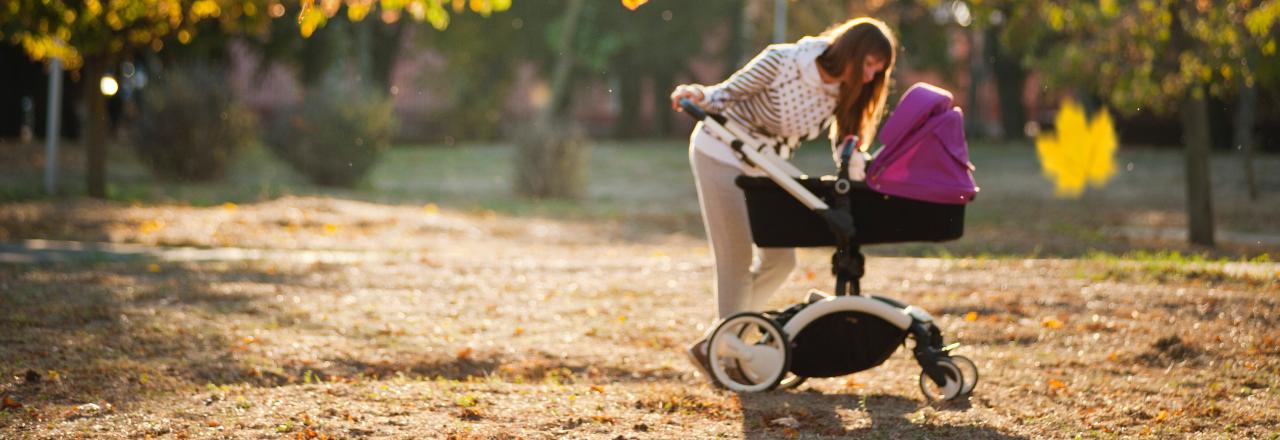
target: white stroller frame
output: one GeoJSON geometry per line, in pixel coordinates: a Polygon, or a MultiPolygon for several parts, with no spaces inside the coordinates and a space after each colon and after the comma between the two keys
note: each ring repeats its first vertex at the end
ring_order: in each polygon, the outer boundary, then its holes
{"type": "MultiPolygon", "coordinates": [[[[833,207],[795,180],[804,176],[800,170],[762,145],[747,144],[753,137],[722,116],[710,115],[686,98],[678,102],[683,110],[720,138],[733,140],[730,145],[745,162],[761,170],[783,190],[824,219],[838,243],[833,262],[833,272],[837,277],[836,296],[829,296],[818,291],[812,291],[807,302],[774,312],[742,312],[721,320],[709,338],[708,351],[711,372],[717,382],[730,390],[742,392],[766,391],[776,387],[791,388],[803,383],[806,378],[792,374],[792,352],[796,337],[808,326],[823,318],[852,319],[871,317],[881,320],[916,340],[913,354],[922,368],[919,385],[928,401],[953,399],[970,394],[978,380],[977,367],[970,359],[949,355],[959,344],[943,345],[942,334],[926,311],[885,297],[861,295],[859,281],[863,273],[864,259],[853,240],[855,234],[853,217],[845,195],[855,188],[866,190],[865,183],[847,180],[848,160],[856,141],[845,147],[834,189],[837,207],[833,207]]],[[[889,351],[867,368],[876,366],[896,350],[898,342],[894,342],[889,351]]]]}

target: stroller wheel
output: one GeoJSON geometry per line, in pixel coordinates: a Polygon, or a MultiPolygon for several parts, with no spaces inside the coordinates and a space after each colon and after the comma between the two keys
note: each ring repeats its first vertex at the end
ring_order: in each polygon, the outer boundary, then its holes
{"type": "MultiPolygon", "coordinates": [[[[777,389],[793,389],[803,384],[807,379],[807,377],[794,375],[788,372],[777,386],[777,389]]],[[[728,363],[731,367],[731,374],[737,374],[737,377],[743,377],[743,373],[740,364],[736,359],[728,363]]],[[[748,336],[746,334],[751,330],[748,325],[739,330],[738,336],[741,338],[748,336]]],[[[764,334],[758,344],[767,344],[774,336],[764,334]]],[[[767,311],[763,316],[774,318],[767,311]]]]}
{"type": "Polygon", "coordinates": [[[978,370],[975,363],[967,357],[961,356],[951,356],[950,359],[960,371],[962,375],[963,383],[960,393],[965,395],[970,394],[977,384],[979,376],[978,370]]]}
{"type": "Polygon", "coordinates": [[[754,392],[769,390],[777,386],[789,370],[790,356],[790,345],[777,322],[758,313],[744,312],[729,317],[722,321],[713,332],[708,345],[709,362],[713,376],[723,385],[733,391],[754,392]]]}
{"type": "Polygon", "coordinates": [[[792,374],[787,374],[783,380],[779,382],[778,389],[792,389],[796,388],[805,383],[808,378],[803,376],[799,376],[792,374]]]}
{"type": "Polygon", "coordinates": [[[941,383],[936,383],[929,375],[927,371],[922,371],[920,377],[919,384],[922,392],[928,401],[932,402],[940,400],[951,400],[962,394],[961,391],[964,387],[964,379],[960,369],[948,359],[939,359],[935,365],[945,380],[941,383]]]}

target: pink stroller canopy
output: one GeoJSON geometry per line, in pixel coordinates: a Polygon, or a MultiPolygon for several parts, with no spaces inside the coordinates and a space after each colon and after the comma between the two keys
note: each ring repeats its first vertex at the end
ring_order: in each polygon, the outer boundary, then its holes
{"type": "Polygon", "coordinates": [[[972,201],[979,190],[972,175],[974,167],[969,161],[964,131],[963,114],[959,108],[952,106],[953,95],[944,89],[925,83],[916,83],[908,89],[880,131],[879,138],[884,145],[868,166],[867,183],[872,189],[883,194],[942,204],[965,204],[972,201]]]}

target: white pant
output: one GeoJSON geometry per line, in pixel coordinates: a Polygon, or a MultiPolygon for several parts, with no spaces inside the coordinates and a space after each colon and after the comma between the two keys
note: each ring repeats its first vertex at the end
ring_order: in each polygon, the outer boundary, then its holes
{"type": "Polygon", "coordinates": [[[742,311],[758,311],[764,308],[769,298],[782,284],[796,265],[796,253],[794,248],[758,248],[754,246],[748,220],[747,207],[742,190],[734,184],[734,179],[743,172],[738,167],[715,159],[699,151],[699,145],[706,143],[724,144],[699,128],[691,135],[690,159],[695,179],[702,217],[715,262],[718,317],[723,318],[742,311]]]}

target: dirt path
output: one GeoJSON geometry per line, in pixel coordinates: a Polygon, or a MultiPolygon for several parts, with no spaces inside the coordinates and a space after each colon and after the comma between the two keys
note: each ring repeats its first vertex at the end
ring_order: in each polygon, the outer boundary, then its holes
{"type": "MultiPolygon", "coordinates": [[[[312,199],[287,199],[248,207],[147,207],[99,209],[79,218],[79,238],[103,237],[148,245],[258,249],[247,259],[100,259],[0,266],[0,353],[6,409],[0,410],[0,438],[754,438],[1072,438],[1077,435],[1106,437],[1273,438],[1280,423],[1280,288],[1276,266],[1168,268],[1121,261],[929,259],[871,257],[864,288],[922,306],[982,369],[982,380],[970,401],[926,406],[916,386],[919,370],[904,350],[877,369],[843,378],[814,381],[795,391],[740,396],[707,387],[678,352],[703,330],[712,310],[710,259],[700,239],[655,235],[628,241],[625,225],[589,225],[445,210],[312,199]],[[332,261],[304,256],[327,252],[358,257],[332,261]],[[799,422],[794,429],[773,422],[787,416],[799,422]]],[[[811,288],[830,288],[825,250],[801,252],[801,265],[774,302],[782,306],[811,288]]]]}

